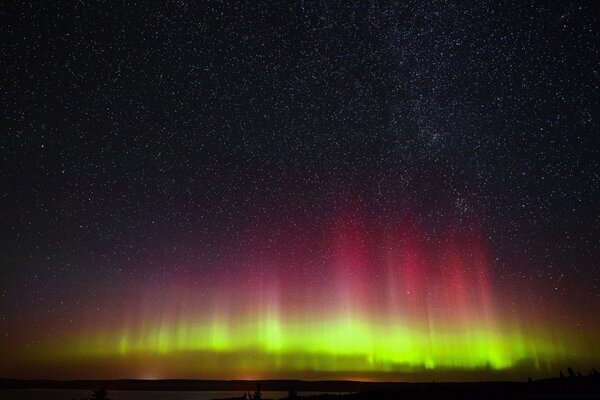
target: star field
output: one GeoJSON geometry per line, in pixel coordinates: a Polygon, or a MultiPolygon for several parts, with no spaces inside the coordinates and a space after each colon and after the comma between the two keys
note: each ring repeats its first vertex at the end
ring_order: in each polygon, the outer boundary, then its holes
{"type": "MultiPolygon", "coordinates": [[[[130,326],[144,353],[156,349],[141,338],[155,328],[150,322],[131,323],[132,316],[194,309],[194,305],[220,303],[205,314],[228,314],[227,326],[239,326],[241,315],[258,315],[281,324],[280,346],[305,351],[287,332],[280,312],[309,318],[313,306],[300,290],[275,285],[273,276],[336,293],[332,315],[347,307],[367,332],[374,324],[367,316],[382,311],[375,292],[392,293],[380,283],[387,251],[406,251],[394,247],[404,228],[414,223],[415,242],[409,246],[422,261],[415,279],[421,297],[404,317],[421,322],[420,306],[429,299],[431,317],[449,303],[457,321],[497,320],[500,332],[514,321],[538,320],[542,329],[576,333],[582,349],[600,335],[596,310],[600,304],[600,114],[600,7],[594,2],[379,2],[211,2],[200,4],[179,1],[162,4],[69,3],[65,4],[10,2],[0,10],[5,36],[1,46],[3,117],[0,151],[0,356],[15,347],[27,366],[29,349],[85,335],[98,324],[116,330],[130,326]],[[468,261],[479,256],[479,242],[485,243],[487,285],[480,295],[493,297],[493,311],[454,307],[440,294],[448,285],[444,259],[456,249],[464,276],[452,296],[475,284],[476,268],[468,261]],[[243,293],[258,282],[265,301],[244,312],[222,311],[224,293],[243,293]],[[364,272],[351,272],[347,283],[331,272],[341,259],[352,263],[364,256],[364,272]],[[369,292],[360,306],[343,299],[344,290],[369,292]],[[364,254],[338,255],[338,245],[350,253],[364,245],[364,254]],[[425,267],[426,262],[440,263],[439,270],[425,267]],[[340,240],[327,247],[329,233],[340,240]],[[282,297],[269,298],[271,288],[282,297]]],[[[18,362],[0,368],[0,376],[28,376],[18,362]]],[[[502,348],[488,363],[510,369],[512,360],[502,348]]],[[[230,332],[231,346],[261,346],[273,337],[248,342],[230,332]]],[[[421,357],[441,356],[432,349],[399,361],[420,366],[421,357]]],[[[189,376],[191,371],[171,361],[176,376],[189,376]]],[[[382,354],[391,354],[387,342],[374,344],[382,354]]],[[[324,345],[303,325],[315,348],[324,345]]],[[[184,323],[179,319],[159,326],[167,330],[184,323]]],[[[355,370],[353,359],[334,371],[355,370]]],[[[99,348],[114,340],[103,337],[94,342],[99,348]]],[[[293,372],[305,367],[293,356],[293,372]]],[[[268,376],[271,363],[256,366],[268,376]]],[[[404,295],[392,301],[408,305],[404,295]]],[[[566,360],[582,354],[566,351],[566,360]]],[[[50,374],[51,367],[34,373],[50,374]]]]}

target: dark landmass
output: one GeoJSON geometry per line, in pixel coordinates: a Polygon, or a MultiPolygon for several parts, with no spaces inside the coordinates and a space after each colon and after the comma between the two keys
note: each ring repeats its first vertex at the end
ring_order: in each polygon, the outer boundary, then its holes
{"type": "Polygon", "coordinates": [[[485,382],[432,382],[412,383],[344,381],[340,380],[328,381],[272,380],[253,381],[241,380],[224,381],[220,380],[136,380],[132,379],[118,380],[75,380],[69,381],[0,379],[0,389],[70,389],[91,390],[104,387],[109,391],[130,390],[165,391],[236,391],[252,393],[259,383],[263,391],[281,391],[298,393],[297,399],[326,400],[411,399],[499,399],[600,398],[600,377],[596,375],[543,379],[534,381],[516,382],[491,381],[485,382]],[[329,392],[331,393],[304,397],[301,392],[329,392]]]}

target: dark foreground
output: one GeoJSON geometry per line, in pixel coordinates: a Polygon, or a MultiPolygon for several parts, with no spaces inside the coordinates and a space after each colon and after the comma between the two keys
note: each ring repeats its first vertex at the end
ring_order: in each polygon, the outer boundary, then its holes
{"type": "Polygon", "coordinates": [[[110,392],[127,390],[140,391],[233,391],[248,392],[248,398],[264,399],[268,397],[256,393],[257,387],[264,392],[276,391],[289,393],[285,398],[320,400],[421,399],[590,399],[600,399],[600,375],[588,375],[556,378],[525,382],[438,382],[416,383],[338,381],[307,381],[285,380],[247,381],[161,380],[91,380],[65,381],[0,379],[0,389],[77,389],[90,391],[105,387],[110,399],[110,392]],[[301,392],[337,392],[341,394],[331,393],[307,396],[303,396],[301,392]]]}

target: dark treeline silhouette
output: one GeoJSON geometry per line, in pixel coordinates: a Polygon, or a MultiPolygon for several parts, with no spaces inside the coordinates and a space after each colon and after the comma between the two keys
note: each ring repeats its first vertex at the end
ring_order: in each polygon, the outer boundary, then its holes
{"type": "MultiPolygon", "coordinates": [[[[112,400],[108,397],[108,393],[106,387],[102,386],[100,389],[92,391],[92,395],[90,399],[91,400],[112,400]]],[[[79,400],[88,400],[87,398],[83,398],[79,400]]]]}
{"type": "Polygon", "coordinates": [[[255,381],[210,381],[176,380],[147,381],[141,380],[93,381],[27,381],[8,379],[0,379],[0,389],[93,389],[90,400],[109,400],[108,391],[131,390],[164,391],[244,391],[243,400],[268,400],[262,391],[287,391],[287,396],[282,399],[341,400],[402,399],[406,400],[445,399],[481,399],[488,400],[503,399],[600,398],[600,374],[596,368],[592,368],[584,374],[568,366],[565,373],[561,370],[556,378],[534,380],[530,377],[521,382],[490,381],[486,382],[430,382],[420,383],[333,381],[293,381],[277,380],[255,381]],[[318,395],[303,396],[301,392],[325,392],[318,395]],[[247,392],[252,386],[256,387],[253,392],[247,392]]]}
{"type": "Polygon", "coordinates": [[[101,389],[93,391],[93,393],[91,399],[92,400],[110,400],[107,392],[106,387],[102,387],[101,389]]]}
{"type": "MultiPolygon", "coordinates": [[[[313,400],[409,400],[449,399],[465,400],[526,399],[553,399],[560,398],[579,399],[600,398],[600,374],[596,368],[591,369],[587,375],[574,371],[570,366],[567,370],[568,377],[561,371],[558,378],[535,380],[529,377],[526,382],[473,382],[417,383],[403,384],[395,388],[388,388],[381,390],[369,390],[351,393],[328,393],[306,396],[297,393],[293,384],[288,391],[288,396],[278,400],[296,400],[300,399],[313,400]]],[[[259,382],[253,396],[245,394],[241,400],[262,399],[259,382]]]]}

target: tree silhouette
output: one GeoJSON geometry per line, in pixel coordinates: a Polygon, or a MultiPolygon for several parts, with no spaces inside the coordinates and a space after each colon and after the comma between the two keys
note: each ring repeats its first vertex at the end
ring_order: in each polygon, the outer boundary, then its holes
{"type": "Polygon", "coordinates": [[[261,392],[261,386],[260,382],[258,383],[257,384],[257,388],[252,398],[255,400],[261,400],[262,397],[261,392]]]}
{"type": "Polygon", "coordinates": [[[288,399],[297,399],[297,393],[294,386],[292,385],[291,385],[288,391],[288,399]]]}
{"type": "Polygon", "coordinates": [[[92,396],[92,400],[110,400],[107,395],[107,392],[106,387],[102,387],[102,388],[98,390],[94,390],[92,396]]]}

